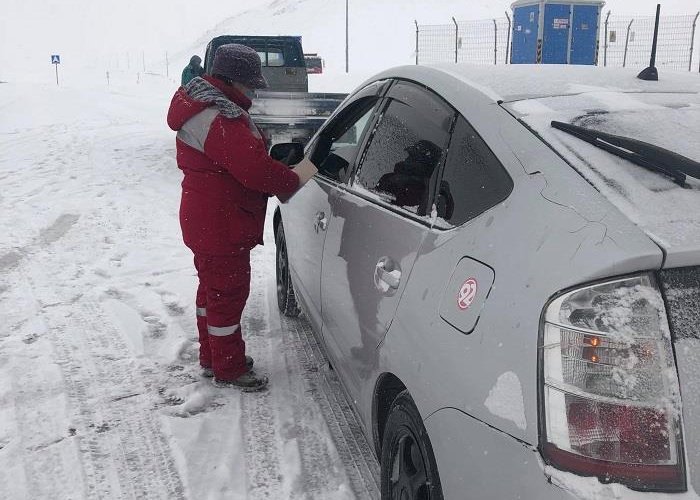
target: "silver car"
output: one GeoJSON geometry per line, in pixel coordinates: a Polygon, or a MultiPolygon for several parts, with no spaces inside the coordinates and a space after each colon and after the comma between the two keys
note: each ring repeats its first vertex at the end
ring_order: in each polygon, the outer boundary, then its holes
{"type": "MultiPolygon", "coordinates": [[[[320,169],[314,179],[274,213],[279,307],[287,315],[305,313],[349,395],[380,460],[382,498],[392,499],[698,499],[700,480],[700,163],[700,76],[661,72],[661,82],[642,82],[632,72],[576,67],[517,67],[483,68],[452,65],[441,67],[400,67],[375,76],[350,96],[309,143],[305,152],[320,169]]],[[[285,156],[298,145],[276,145],[272,154],[285,156]]]]}

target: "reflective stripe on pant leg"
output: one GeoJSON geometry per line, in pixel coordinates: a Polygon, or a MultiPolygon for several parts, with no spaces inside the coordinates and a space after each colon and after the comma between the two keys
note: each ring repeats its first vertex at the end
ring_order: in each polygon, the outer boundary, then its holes
{"type": "Polygon", "coordinates": [[[209,335],[218,337],[222,337],[232,335],[239,330],[240,325],[236,324],[231,326],[221,327],[217,327],[209,325],[207,326],[209,335]]]}
{"type": "Polygon", "coordinates": [[[245,345],[240,330],[241,316],[249,293],[250,281],[249,251],[234,255],[222,255],[198,256],[198,268],[200,279],[206,286],[206,299],[198,302],[198,306],[207,308],[207,317],[208,335],[212,356],[212,367],[217,380],[233,380],[246,372],[245,355],[245,345]]]}
{"type": "Polygon", "coordinates": [[[194,255],[194,261],[195,267],[198,271],[199,285],[197,290],[195,302],[196,306],[196,318],[198,333],[200,347],[199,348],[199,358],[200,366],[207,368],[212,368],[212,357],[209,339],[209,335],[207,329],[207,325],[206,296],[206,284],[204,281],[205,276],[199,272],[201,265],[201,257],[194,255]]]}

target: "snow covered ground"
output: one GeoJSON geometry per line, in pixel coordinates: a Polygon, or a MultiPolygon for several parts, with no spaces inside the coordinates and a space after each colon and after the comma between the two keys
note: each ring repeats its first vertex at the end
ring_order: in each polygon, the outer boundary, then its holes
{"type": "Polygon", "coordinates": [[[113,76],[111,87],[95,82],[69,86],[0,84],[0,319],[0,499],[156,498],[160,499],[317,498],[328,499],[377,498],[378,468],[334,376],[304,321],[280,318],[276,308],[274,284],[274,244],[268,231],[265,245],[254,252],[253,288],[244,319],[248,345],[257,365],[271,376],[271,390],[261,394],[242,394],[235,390],[215,388],[198,374],[193,298],[196,280],[190,252],[182,245],[177,217],[181,176],[174,159],[174,136],[164,123],[173,83],[155,76],[138,84],[113,76]]]}

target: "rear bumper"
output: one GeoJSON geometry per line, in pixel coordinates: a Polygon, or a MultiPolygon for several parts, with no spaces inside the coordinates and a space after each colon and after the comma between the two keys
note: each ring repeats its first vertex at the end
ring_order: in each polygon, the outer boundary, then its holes
{"type": "Polygon", "coordinates": [[[603,498],[622,500],[683,500],[700,499],[695,493],[678,494],[640,493],[616,484],[606,485],[599,482],[596,478],[580,477],[544,466],[538,451],[532,447],[477,420],[459,410],[448,408],[434,413],[424,422],[436,457],[445,500],[460,500],[466,498],[477,498],[483,500],[597,500],[603,498]]]}

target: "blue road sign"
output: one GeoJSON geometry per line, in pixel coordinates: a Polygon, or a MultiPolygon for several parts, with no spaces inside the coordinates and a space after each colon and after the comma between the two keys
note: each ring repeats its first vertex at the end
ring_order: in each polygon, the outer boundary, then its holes
{"type": "Polygon", "coordinates": [[[60,55],[51,55],[51,63],[54,64],[60,64],[60,55]]]}

